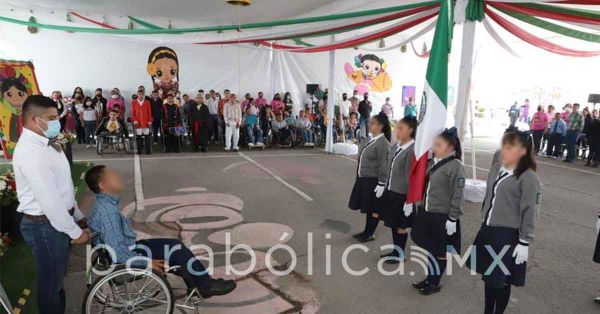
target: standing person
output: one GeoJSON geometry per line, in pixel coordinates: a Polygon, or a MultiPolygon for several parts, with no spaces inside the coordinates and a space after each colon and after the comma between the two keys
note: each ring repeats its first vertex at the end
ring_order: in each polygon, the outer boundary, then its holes
{"type": "Polygon", "coordinates": [[[85,140],[86,148],[91,148],[93,144],[95,144],[94,136],[98,119],[98,112],[93,103],[92,98],[86,97],[82,113],[80,115],[82,124],[84,128],[85,140]]]}
{"type": "Polygon", "coordinates": [[[600,162],[600,125],[599,114],[598,110],[594,109],[591,114],[591,119],[589,125],[589,131],[588,140],[590,151],[586,165],[595,168],[599,166],[600,162]]]}
{"type": "Polygon", "coordinates": [[[564,162],[573,163],[576,157],[576,144],[579,137],[584,127],[584,120],[583,116],[579,111],[579,104],[575,103],[572,107],[572,111],[569,117],[569,122],[567,122],[568,127],[567,132],[566,138],[567,152],[567,156],[564,162]]]}
{"type": "Polygon", "coordinates": [[[55,90],[52,94],[52,100],[56,103],[59,115],[59,120],[61,125],[61,129],[59,130],[63,131],[65,127],[66,123],[67,109],[64,100],[63,100],[60,92],[55,90]]]}
{"type": "Polygon", "coordinates": [[[206,100],[206,104],[208,108],[209,112],[209,142],[211,138],[215,143],[218,142],[218,102],[216,98],[215,92],[214,90],[210,90],[209,94],[206,100]]]}
{"type": "Polygon", "coordinates": [[[529,114],[530,104],[528,99],[525,99],[520,111],[521,112],[520,116],[519,121],[525,123],[529,123],[529,114]]]}
{"type": "Polygon", "coordinates": [[[111,96],[107,103],[107,109],[109,112],[111,111],[117,106],[119,113],[118,115],[120,119],[124,119],[125,110],[125,106],[124,99],[118,94],[118,90],[114,89],[111,92],[111,96]]]}
{"type": "Polygon", "coordinates": [[[95,91],[95,95],[93,99],[93,104],[96,109],[99,113],[101,117],[105,117],[108,116],[107,103],[107,99],[104,98],[102,94],[102,88],[97,88],[95,91]]]}
{"type": "Polygon", "coordinates": [[[74,103],[71,109],[72,110],[72,114],[75,120],[75,128],[77,140],[77,144],[83,144],[85,141],[85,134],[84,125],[82,121],[82,115],[84,107],[83,101],[83,97],[79,95],[75,98],[74,103]]]}
{"type": "Polygon", "coordinates": [[[568,125],[570,121],[569,118],[570,115],[572,110],[572,105],[569,103],[567,103],[563,108],[563,113],[562,111],[561,117],[565,122],[568,125]]]}
{"type": "Polygon", "coordinates": [[[531,120],[530,127],[533,136],[534,144],[534,150],[535,154],[538,154],[540,150],[542,138],[548,126],[548,116],[544,111],[542,106],[538,104],[537,110],[534,114],[531,120]]]}
{"type": "Polygon", "coordinates": [[[146,154],[151,154],[151,145],[150,128],[153,121],[151,105],[144,95],[144,91],[141,89],[137,91],[136,99],[132,100],[131,105],[131,116],[133,124],[135,136],[136,136],[137,154],[141,154],[144,147],[146,154]]]}
{"type": "Polygon", "coordinates": [[[367,125],[369,121],[372,109],[372,104],[370,100],[368,99],[369,97],[368,93],[364,93],[363,96],[363,100],[359,103],[358,107],[358,111],[360,115],[359,126],[359,127],[361,131],[361,138],[367,138],[368,134],[367,125]]]}
{"type": "MultiPolygon", "coordinates": [[[[163,107],[163,100],[159,97],[159,93],[157,90],[153,90],[151,94],[150,102],[151,106],[152,122],[152,131],[154,139],[154,143],[158,143],[159,137],[159,132],[162,127],[163,107]]],[[[162,131],[160,133],[163,137],[162,131]]]]}
{"type": "Polygon", "coordinates": [[[255,101],[255,104],[259,110],[266,106],[267,106],[267,101],[264,97],[264,95],[262,91],[259,91],[258,93],[258,97],[255,101]]]}
{"type": "Polygon", "coordinates": [[[404,110],[404,116],[407,117],[417,117],[417,108],[415,102],[414,104],[414,99],[413,97],[409,97],[408,102],[405,107],[404,110]]]}
{"type": "Polygon", "coordinates": [[[224,122],[226,127],[225,132],[225,151],[231,151],[229,150],[238,151],[239,149],[238,145],[239,137],[239,129],[241,125],[242,117],[241,108],[240,104],[236,99],[236,94],[230,94],[228,102],[225,105],[223,111],[224,122]]]}
{"type": "Polygon", "coordinates": [[[24,128],[14,152],[13,162],[19,205],[17,211],[23,214],[20,228],[23,238],[33,251],[36,266],[37,280],[38,311],[42,314],[60,314],[65,312],[65,295],[63,279],[67,271],[70,244],[83,244],[89,241],[89,233],[81,228],[86,228],[86,221],[75,200],[75,190],[73,185],[69,163],[59,144],[54,141],[60,131],[59,115],[56,103],[50,98],[39,95],[27,97],[22,108],[24,128]]]}
{"type": "Polygon", "coordinates": [[[250,102],[251,97],[252,98],[250,93],[246,93],[244,97],[244,99],[241,104],[241,109],[245,111],[250,102]]]}
{"type": "Polygon", "coordinates": [[[566,136],[567,132],[567,125],[562,119],[560,113],[556,112],[554,118],[550,123],[548,142],[546,153],[546,157],[550,157],[559,158],[561,151],[561,147],[563,140],[566,136]]]}
{"type": "Polygon", "coordinates": [[[72,95],[72,99],[74,99],[78,96],[81,96],[82,100],[85,97],[83,92],[82,88],[78,86],[78,87],[75,88],[72,95]]]}
{"type": "Polygon", "coordinates": [[[288,92],[287,91],[284,95],[283,102],[284,106],[284,110],[290,113],[292,113],[293,109],[293,101],[290,93],[288,92]]]}
{"type": "Polygon", "coordinates": [[[555,107],[552,105],[548,105],[546,113],[548,124],[547,122],[547,127],[542,138],[542,144],[539,149],[545,152],[547,150],[549,143],[550,126],[550,122],[554,119],[555,111],[555,107]]]}
{"type": "Polygon", "coordinates": [[[518,121],[520,113],[517,101],[515,101],[511,106],[508,111],[508,115],[510,120],[510,124],[509,128],[515,128],[516,124],[517,120],[518,121]]]}
{"type": "Polygon", "coordinates": [[[194,151],[197,151],[199,147],[202,152],[206,152],[208,148],[209,130],[209,126],[210,114],[208,106],[205,103],[204,96],[200,93],[196,95],[196,99],[190,103],[189,114],[188,120],[192,129],[193,140],[194,146],[194,151]]]}
{"type": "Polygon", "coordinates": [[[352,97],[349,98],[350,103],[350,107],[349,112],[352,113],[358,113],[358,108],[360,101],[360,100],[358,96],[358,91],[354,89],[352,97]]]}
{"type": "Polygon", "coordinates": [[[413,214],[413,205],[406,202],[409,186],[411,165],[414,152],[414,140],[417,129],[417,120],[413,117],[405,117],[396,124],[396,137],[397,143],[392,146],[387,158],[387,175],[386,188],[382,196],[381,217],[385,225],[391,229],[394,250],[387,254],[380,256],[389,264],[395,264],[404,260],[405,254],[404,255],[409,230],[412,226],[413,214]]]}
{"type": "Polygon", "coordinates": [[[540,181],[536,173],[536,166],[531,136],[524,132],[509,132],[504,135],[498,160],[493,163],[488,176],[486,193],[482,207],[482,225],[474,241],[470,257],[471,262],[467,261],[467,265],[480,274],[485,284],[485,308],[484,313],[504,313],[510,299],[511,286],[524,286],[527,268],[529,246],[534,237],[536,219],[539,213],[541,200],[541,188],[540,181]],[[502,267],[496,265],[500,253],[502,267]]]}
{"type": "Polygon", "coordinates": [[[179,140],[178,135],[173,129],[182,126],[182,121],[180,107],[176,103],[173,94],[169,93],[167,96],[166,103],[163,110],[163,129],[165,148],[165,153],[172,153],[170,152],[179,153],[179,140]]]}
{"type": "Polygon", "coordinates": [[[344,122],[348,119],[350,111],[351,103],[347,96],[347,93],[343,93],[341,99],[339,100],[337,105],[339,108],[341,116],[344,122]]]}
{"type": "Polygon", "coordinates": [[[381,108],[381,112],[385,113],[388,117],[391,120],[393,117],[393,107],[390,100],[390,97],[386,97],[385,102],[382,106],[381,108]]]}
{"type": "Polygon", "coordinates": [[[358,210],[366,216],[365,226],[363,231],[353,235],[354,238],[363,243],[372,241],[376,238],[373,236],[379,222],[379,211],[377,198],[381,197],[385,189],[387,174],[387,156],[390,149],[389,143],[391,136],[391,129],[389,120],[385,114],[378,114],[370,119],[368,125],[370,132],[373,136],[361,148],[358,157],[357,174],[348,205],[351,210],[358,210]]]}
{"type": "Polygon", "coordinates": [[[281,95],[278,93],[277,92],[274,96],[273,100],[271,101],[270,105],[272,109],[275,114],[282,113],[285,108],[285,106],[281,99],[281,95]]]}
{"type": "Polygon", "coordinates": [[[463,191],[465,184],[465,171],[460,159],[462,155],[461,147],[456,128],[446,130],[435,138],[432,150],[434,156],[428,167],[423,202],[419,204],[413,223],[413,228],[411,232],[411,237],[416,244],[428,252],[429,265],[427,278],[417,283],[413,283],[413,287],[424,295],[428,295],[439,292],[441,288],[440,282],[447,265],[446,257],[448,253],[460,254],[461,248],[461,231],[459,218],[463,215],[463,191]]]}

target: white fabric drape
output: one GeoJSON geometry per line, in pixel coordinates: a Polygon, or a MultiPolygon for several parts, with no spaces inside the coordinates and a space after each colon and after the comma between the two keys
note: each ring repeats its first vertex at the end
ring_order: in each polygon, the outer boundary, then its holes
{"type": "Polygon", "coordinates": [[[495,30],[491,24],[487,19],[484,19],[483,24],[486,30],[492,39],[493,38],[496,42],[496,43],[512,55],[518,58],[520,58],[520,57],[500,36],[495,30]]]}

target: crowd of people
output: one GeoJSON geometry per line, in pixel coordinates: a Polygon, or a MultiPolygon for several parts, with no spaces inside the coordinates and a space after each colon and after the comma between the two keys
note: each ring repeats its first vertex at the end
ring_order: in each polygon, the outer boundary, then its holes
{"type": "MultiPolygon", "coordinates": [[[[600,118],[598,109],[583,108],[577,103],[568,103],[559,112],[552,104],[546,107],[538,106],[536,111],[529,119],[528,106],[526,116],[523,120],[524,105],[519,108],[516,102],[509,109],[510,124],[509,129],[517,128],[517,122],[521,121],[528,124],[534,139],[535,153],[548,158],[561,159],[565,162],[572,163],[578,159],[585,160],[585,166],[596,168],[600,165],[600,118]]],[[[526,99],[525,103],[530,104],[526,99]]]]}
{"type": "MultiPolygon", "coordinates": [[[[207,91],[199,90],[194,97],[178,92],[154,90],[147,94],[144,86],[140,86],[127,102],[118,88],[112,88],[107,99],[102,88],[97,88],[92,95],[87,96],[81,87],[76,87],[71,96],[66,97],[59,91],[54,91],[51,98],[55,101],[59,109],[61,130],[76,134],[77,142],[89,148],[94,146],[99,135],[109,133],[120,133],[129,134],[129,125],[133,128],[138,153],[151,153],[150,146],[163,140],[166,152],[178,152],[181,148],[179,136],[190,135],[193,149],[205,152],[211,142],[220,143],[226,151],[237,151],[242,143],[251,148],[274,145],[287,146],[298,145],[311,147],[323,142],[329,119],[333,119],[335,141],[356,141],[367,136],[366,126],[374,108],[367,92],[361,95],[355,90],[350,97],[344,92],[334,106],[334,114],[327,113],[328,91],[319,89],[302,104],[295,107],[290,93],[277,93],[269,101],[260,90],[255,96],[247,92],[241,100],[226,88],[222,94],[214,90],[207,91]]],[[[411,97],[404,108],[404,116],[416,116],[418,110],[411,97]]],[[[390,117],[394,115],[394,108],[388,96],[380,109],[390,117]]]]}

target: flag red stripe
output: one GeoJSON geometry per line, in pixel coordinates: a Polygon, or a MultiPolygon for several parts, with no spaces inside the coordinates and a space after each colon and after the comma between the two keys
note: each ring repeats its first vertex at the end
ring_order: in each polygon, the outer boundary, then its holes
{"type": "Polygon", "coordinates": [[[423,198],[425,186],[426,174],[428,159],[428,151],[417,160],[415,154],[413,157],[410,173],[410,179],[409,190],[407,196],[407,203],[414,203],[422,200],[423,198]]]}

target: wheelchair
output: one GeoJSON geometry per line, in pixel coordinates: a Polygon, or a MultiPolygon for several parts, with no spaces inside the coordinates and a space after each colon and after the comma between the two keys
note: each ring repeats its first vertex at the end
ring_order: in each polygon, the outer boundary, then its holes
{"type": "Polygon", "coordinates": [[[177,274],[179,267],[166,267],[163,274],[153,269],[129,268],[122,264],[112,264],[108,251],[103,248],[95,248],[91,265],[86,274],[86,281],[87,289],[82,306],[82,314],[111,313],[145,313],[170,314],[176,309],[182,313],[189,311],[199,314],[198,305],[204,301],[196,288],[188,290],[184,297],[176,297],[169,281],[170,276],[177,274]],[[179,304],[177,299],[183,299],[179,304]],[[101,275],[95,276],[98,271],[101,275]]]}
{"type": "Polygon", "coordinates": [[[110,133],[101,133],[97,136],[96,143],[96,151],[98,155],[103,156],[108,149],[117,154],[122,155],[125,153],[131,153],[131,148],[129,138],[123,133],[112,134],[110,133]]]}

